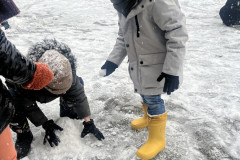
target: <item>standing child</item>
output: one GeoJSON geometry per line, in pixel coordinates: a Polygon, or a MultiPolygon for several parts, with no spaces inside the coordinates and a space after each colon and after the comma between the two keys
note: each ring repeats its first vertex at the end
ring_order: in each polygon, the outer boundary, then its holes
{"type": "Polygon", "coordinates": [[[167,113],[165,110],[164,102],[161,98],[161,94],[166,91],[169,96],[174,91],[178,89],[179,85],[182,81],[182,75],[183,63],[185,52],[185,44],[188,38],[185,26],[185,18],[181,10],[177,0],[111,0],[115,9],[118,11],[119,21],[119,28],[118,37],[115,45],[106,62],[101,68],[102,70],[106,70],[106,76],[110,75],[121,63],[128,54],[129,64],[129,70],[130,76],[134,84],[134,91],[140,94],[143,100],[144,117],[132,121],[130,126],[134,129],[140,129],[148,126],[149,134],[148,140],[137,152],[137,157],[144,159],[150,159],[154,157],[165,148],[166,143],[165,138],[165,130],[167,118],[167,113]]]}

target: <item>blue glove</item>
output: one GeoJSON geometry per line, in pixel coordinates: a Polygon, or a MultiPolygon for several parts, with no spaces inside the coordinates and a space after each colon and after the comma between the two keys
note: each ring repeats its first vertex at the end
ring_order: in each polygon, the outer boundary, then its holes
{"type": "Polygon", "coordinates": [[[107,76],[114,72],[117,67],[118,69],[118,65],[112,62],[107,60],[103,66],[101,67],[102,71],[104,69],[106,69],[106,75],[104,76],[107,76]]]}
{"type": "Polygon", "coordinates": [[[1,23],[1,24],[5,29],[6,30],[10,28],[10,26],[8,22],[6,21],[4,22],[1,23]]]}
{"type": "Polygon", "coordinates": [[[157,79],[158,83],[159,82],[164,78],[165,78],[165,82],[163,90],[163,92],[167,92],[168,96],[169,95],[177,89],[179,88],[179,76],[175,76],[167,74],[162,72],[160,76],[157,79]]]}

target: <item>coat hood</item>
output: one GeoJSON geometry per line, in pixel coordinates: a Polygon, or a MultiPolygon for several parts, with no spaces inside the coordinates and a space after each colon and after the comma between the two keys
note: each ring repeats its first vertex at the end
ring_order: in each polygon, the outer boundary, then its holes
{"type": "Polygon", "coordinates": [[[45,39],[41,42],[39,42],[33,45],[29,50],[27,56],[27,58],[33,61],[38,62],[40,58],[46,51],[51,50],[55,50],[64,56],[68,59],[71,65],[72,71],[75,72],[76,72],[76,59],[74,55],[72,54],[71,50],[66,44],[58,42],[57,40],[53,39],[45,39]]]}

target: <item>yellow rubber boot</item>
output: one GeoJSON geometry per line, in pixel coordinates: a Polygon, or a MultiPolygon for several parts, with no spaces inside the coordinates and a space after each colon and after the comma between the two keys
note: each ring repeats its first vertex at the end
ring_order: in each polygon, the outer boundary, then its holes
{"type": "Polygon", "coordinates": [[[149,121],[147,113],[147,109],[148,107],[146,105],[142,104],[142,107],[144,112],[144,116],[140,118],[136,119],[131,122],[131,128],[135,130],[144,128],[148,126],[148,121],[149,121]]]}
{"type": "Polygon", "coordinates": [[[142,159],[145,160],[151,159],[153,158],[160,152],[165,148],[166,143],[165,136],[165,132],[167,117],[167,113],[164,113],[164,114],[150,118],[150,120],[148,126],[149,132],[149,136],[147,141],[137,152],[137,156],[142,159]]]}

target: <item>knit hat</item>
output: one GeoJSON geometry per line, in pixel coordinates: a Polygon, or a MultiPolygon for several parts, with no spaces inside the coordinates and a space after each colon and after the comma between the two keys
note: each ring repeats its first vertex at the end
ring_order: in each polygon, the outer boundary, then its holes
{"type": "Polygon", "coordinates": [[[19,13],[21,12],[19,10],[13,1],[11,0],[0,0],[0,23],[1,23],[6,20],[18,14],[19,13]]]}
{"type": "Polygon", "coordinates": [[[40,62],[48,64],[49,69],[51,69],[52,70],[54,74],[54,78],[53,79],[45,88],[46,89],[50,92],[57,95],[62,94],[63,94],[71,87],[72,83],[72,71],[71,66],[69,61],[66,57],[55,50],[48,50],[40,57],[41,58],[37,61],[40,62]]]}

